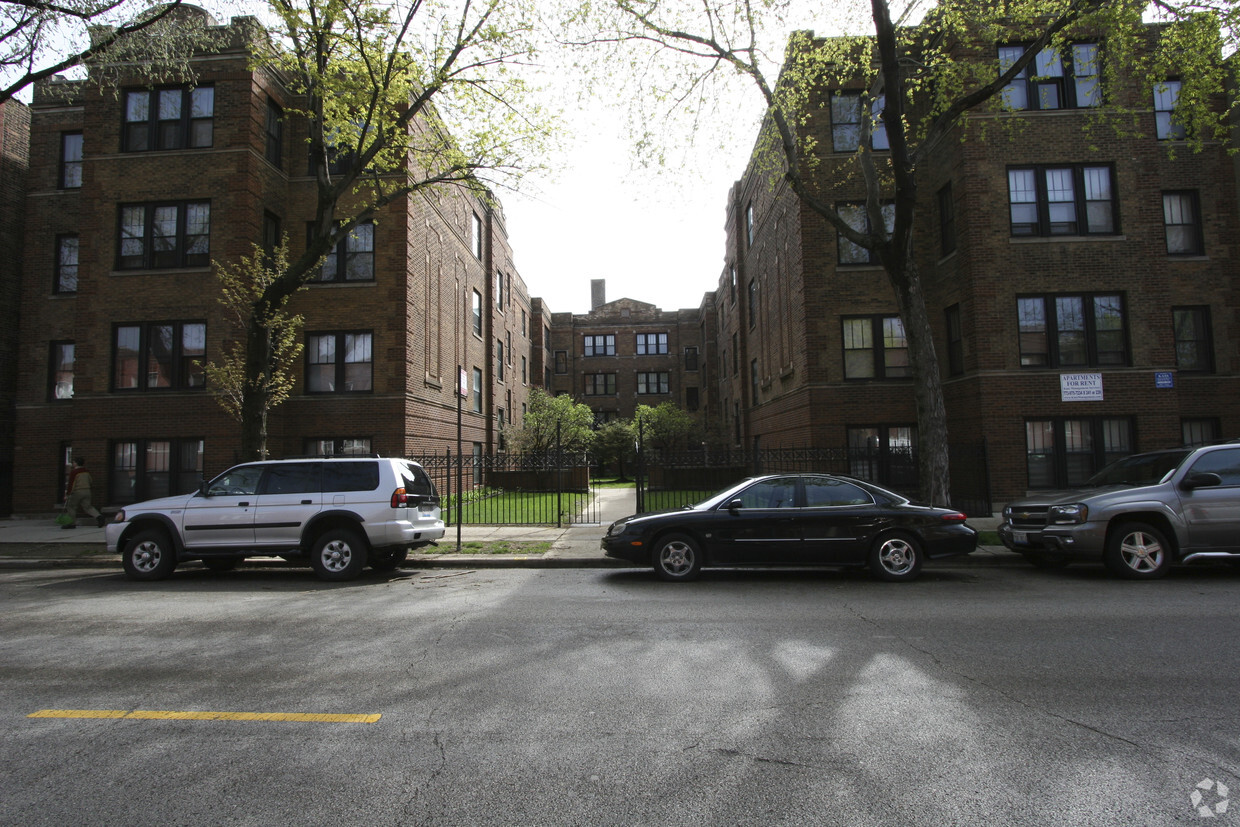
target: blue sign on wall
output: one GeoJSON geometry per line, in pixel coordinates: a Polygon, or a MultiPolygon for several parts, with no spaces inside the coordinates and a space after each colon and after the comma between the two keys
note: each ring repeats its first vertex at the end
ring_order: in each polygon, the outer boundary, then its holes
{"type": "Polygon", "coordinates": [[[1169,389],[1175,387],[1174,380],[1174,372],[1155,372],[1155,386],[1160,389],[1165,388],[1169,389]]]}

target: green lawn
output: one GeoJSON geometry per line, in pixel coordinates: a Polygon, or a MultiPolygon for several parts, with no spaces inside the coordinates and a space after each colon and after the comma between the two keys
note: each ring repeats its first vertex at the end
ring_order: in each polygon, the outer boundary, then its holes
{"type": "MultiPolygon", "coordinates": [[[[579,512],[589,502],[589,495],[579,492],[565,492],[560,495],[558,501],[556,492],[489,491],[479,496],[475,491],[464,504],[460,514],[460,525],[515,524],[519,525],[556,524],[559,520],[559,510],[563,511],[565,520],[579,512]]],[[[451,501],[442,508],[445,521],[454,526],[457,522],[457,510],[451,501]]]]}

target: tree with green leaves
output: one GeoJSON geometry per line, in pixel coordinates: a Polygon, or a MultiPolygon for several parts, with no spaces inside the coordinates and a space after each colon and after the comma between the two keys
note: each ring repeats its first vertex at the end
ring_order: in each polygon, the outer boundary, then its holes
{"type": "Polygon", "coordinates": [[[625,479],[625,461],[635,453],[635,432],[631,422],[624,420],[611,420],[599,426],[595,434],[593,449],[596,461],[603,467],[615,463],[618,478],[625,479]]]}
{"type": "Polygon", "coordinates": [[[144,0],[61,0],[57,2],[31,2],[27,0],[0,0],[0,103],[12,99],[37,82],[88,64],[92,81],[115,86],[121,70],[131,82],[135,70],[152,83],[179,82],[192,77],[188,61],[195,51],[211,47],[210,17],[180,0],[154,5],[144,0]]]}
{"type": "Polygon", "coordinates": [[[580,454],[590,450],[595,438],[593,427],[594,417],[593,411],[583,403],[575,403],[569,395],[552,395],[539,388],[533,388],[530,392],[527,409],[521,426],[509,426],[506,436],[510,447],[514,452],[535,457],[545,456],[555,452],[558,446],[562,454],[580,454]]]}
{"type": "Polygon", "coordinates": [[[258,245],[253,246],[253,256],[243,256],[238,263],[216,263],[216,275],[221,285],[220,301],[232,332],[219,362],[209,362],[204,367],[211,393],[228,415],[240,423],[247,396],[258,396],[266,402],[258,412],[258,458],[267,459],[267,427],[270,411],[288,398],[295,384],[295,369],[303,348],[299,335],[303,325],[303,318],[288,311],[289,296],[259,317],[252,312],[256,303],[270,285],[288,266],[287,242],[287,237],[270,255],[258,245]],[[246,344],[252,338],[248,328],[253,325],[262,325],[261,337],[271,350],[264,358],[265,369],[253,376],[247,371],[246,344]],[[257,394],[248,385],[258,383],[257,394]]]}
{"type": "Polygon", "coordinates": [[[697,420],[684,410],[672,402],[662,402],[658,406],[638,405],[634,418],[634,431],[640,426],[643,444],[665,451],[670,451],[689,447],[689,442],[697,427],[697,420]]]}
{"type": "Polygon", "coordinates": [[[263,376],[273,373],[273,348],[264,322],[295,292],[315,277],[321,260],[360,225],[382,215],[384,207],[412,196],[431,197],[455,187],[486,200],[494,188],[515,186],[543,155],[550,122],[517,69],[535,56],[538,37],[533,0],[403,0],[394,4],[365,0],[269,0],[275,26],[269,41],[256,45],[255,61],[283,80],[295,103],[284,112],[309,121],[309,156],[315,183],[315,211],[304,252],[291,258],[251,305],[241,406],[243,457],[257,457],[264,411],[271,406],[263,376]]]}
{"type": "MultiPolygon", "coordinates": [[[[915,248],[920,168],[943,141],[959,140],[973,112],[1005,109],[1004,91],[1015,79],[1033,75],[1040,55],[1063,54],[1077,38],[1102,39],[1099,72],[1103,99],[1095,114],[1097,125],[1133,131],[1135,107],[1109,92],[1131,81],[1149,88],[1173,75],[1182,80],[1173,120],[1185,130],[1190,150],[1227,136],[1229,106],[1219,104],[1228,74],[1222,55],[1234,51],[1240,9],[1229,0],[1159,0],[1153,7],[1162,21],[1155,27],[1143,20],[1144,5],[1114,0],[944,0],[916,22],[923,4],[899,5],[883,0],[839,6],[817,5],[820,29],[840,30],[840,35],[815,39],[808,30],[793,33],[781,64],[769,60],[780,45],[763,42],[763,32],[785,32],[796,5],[780,0],[700,0],[696,2],[616,0],[587,8],[588,31],[579,41],[592,47],[644,49],[642,79],[653,76],[646,62],[664,61],[653,99],[662,112],[642,112],[642,123],[662,125],[669,110],[698,109],[713,78],[744,78],[761,96],[766,111],[756,164],[822,219],[839,237],[871,253],[887,273],[908,346],[916,400],[922,499],[939,505],[951,502],[947,425],[940,368],[915,248]],[[813,124],[830,104],[828,91],[845,87],[862,90],[860,132],[854,159],[846,171],[822,162],[813,124]],[[864,188],[864,223],[840,212],[830,193],[842,175],[857,176],[864,188]],[[881,123],[890,149],[875,155],[869,138],[881,123]],[[998,63],[997,43],[1017,44],[998,63]],[[593,16],[601,7],[611,10],[605,24],[593,16]]],[[[656,145],[659,136],[645,133],[638,146],[656,145]]]]}

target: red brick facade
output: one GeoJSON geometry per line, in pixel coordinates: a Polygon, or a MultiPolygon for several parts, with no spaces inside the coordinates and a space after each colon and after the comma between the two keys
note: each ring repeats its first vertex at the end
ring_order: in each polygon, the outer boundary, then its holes
{"type": "MultiPolygon", "coordinates": [[[[66,456],[85,456],[96,475],[96,504],[115,504],[186,485],[187,480],[221,471],[238,458],[239,428],[191,375],[194,333],[205,324],[205,361],[219,360],[229,335],[212,262],[234,262],[277,227],[298,255],[314,212],[315,189],[305,153],[305,123],[286,115],[280,142],[268,142],[268,106],[293,107],[279,80],[247,65],[244,20],[234,22],[235,47],[199,62],[198,88],[212,90],[207,145],[140,151],[127,147],[125,94],[102,93],[87,84],[44,84],[36,87],[31,120],[31,168],[27,190],[15,436],[16,474],[23,482],[13,501],[17,513],[46,512],[60,500],[66,456]],[[121,257],[126,208],[145,212],[151,234],[160,234],[159,216],[175,216],[178,248],[189,252],[190,218],[209,209],[209,261],[128,267],[121,257]],[[81,186],[64,185],[63,135],[82,133],[81,186]],[[119,344],[130,331],[141,346],[133,361],[149,371],[131,379],[137,388],[122,388],[119,344]],[[177,357],[170,388],[153,368],[163,331],[171,331],[177,357]],[[77,237],[76,283],[69,290],[57,258],[64,237],[77,237]],[[72,343],[72,364],[54,378],[55,345],[72,343]]],[[[335,344],[369,341],[335,360],[369,362],[370,382],[324,384],[329,392],[311,392],[309,380],[315,348],[307,347],[292,396],[271,412],[268,447],[275,457],[323,450],[318,441],[361,441],[371,451],[394,456],[456,450],[458,371],[482,373],[481,402],[463,400],[464,448],[494,449],[500,423],[522,409],[528,396],[532,305],[514,264],[501,208],[452,188],[391,203],[374,220],[372,279],[312,284],[294,297],[291,310],[305,317],[303,340],[335,344]],[[475,293],[482,317],[475,322],[475,293]]]]}
{"type": "MultiPolygon", "coordinates": [[[[1237,259],[1240,254],[1235,167],[1222,146],[1210,144],[1199,154],[1155,137],[1153,91],[1128,85],[1115,92],[1144,110],[1139,135],[1100,137],[1087,131],[1090,109],[1011,113],[978,112],[919,169],[918,257],[942,370],[951,443],[987,443],[991,491],[998,504],[1036,487],[1067,484],[1116,455],[1196,440],[1240,436],[1240,363],[1237,351],[1237,259]],[[1014,230],[1009,177],[1058,175],[1077,175],[1078,193],[1087,174],[1108,182],[1114,195],[1091,208],[1114,214],[1115,226],[1094,234],[1014,230]],[[1189,254],[1169,253],[1163,195],[1197,204],[1202,247],[1189,254]],[[1062,377],[1074,374],[1101,375],[1101,388],[1084,401],[1069,401],[1061,392],[1062,377]],[[1030,310],[1041,306],[1049,318],[1039,336],[1030,310]],[[1200,322],[1197,334],[1186,334],[1185,319],[1200,322]],[[1182,322],[1178,351],[1172,310],[1182,322]],[[946,225],[955,249],[941,240],[946,225]],[[949,325],[961,331],[949,341],[949,325]]],[[[881,266],[849,263],[831,227],[757,169],[756,159],[729,197],[727,263],[718,284],[720,397],[733,441],[751,446],[859,447],[875,436],[884,448],[916,438],[912,379],[900,375],[898,348],[881,347],[882,319],[896,316],[893,293],[881,266]],[[847,366],[867,357],[898,375],[849,376],[847,366]],[[846,330],[874,332],[873,350],[846,352],[846,330]]],[[[846,174],[853,153],[824,151],[825,197],[832,203],[863,200],[860,177],[846,174]]],[[[814,119],[820,147],[832,148],[830,116],[814,119]]]]}

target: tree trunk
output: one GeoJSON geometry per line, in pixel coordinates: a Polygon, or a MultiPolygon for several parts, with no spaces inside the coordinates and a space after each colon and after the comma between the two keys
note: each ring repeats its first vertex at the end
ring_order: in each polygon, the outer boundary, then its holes
{"type": "Polygon", "coordinates": [[[951,503],[948,439],[941,375],[925,298],[917,265],[910,255],[892,264],[900,269],[898,273],[889,272],[909,350],[911,372],[913,377],[918,429],[918,451],[921,499],[929,505],[947,506],[951,503]]]}
{"type": "Polygon", "coordinates": [[[267,376],[270,369],[271,351],[269,333],[259,319],[252,317],[247,335],[246,350],[245,379],[242,390],[241,421],[241,461],[249,461],[267,458],[267,423],[269,407],[269,394],[267,376]]]}

